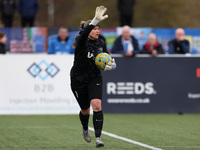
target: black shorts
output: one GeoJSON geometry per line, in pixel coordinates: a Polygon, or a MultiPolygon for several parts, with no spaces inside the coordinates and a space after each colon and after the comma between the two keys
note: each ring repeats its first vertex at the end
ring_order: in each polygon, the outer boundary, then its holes
{"type": "Polygon", "coordinates": [[[97,76],[97,77],[90,81],[88,84],[80,81],[71,77],[71,88],[74,95],[79,104],[80,108],[84,110],[89,108],[90,107],[90,103],[92,99],[102,99],[102,76],[97,76]]]}

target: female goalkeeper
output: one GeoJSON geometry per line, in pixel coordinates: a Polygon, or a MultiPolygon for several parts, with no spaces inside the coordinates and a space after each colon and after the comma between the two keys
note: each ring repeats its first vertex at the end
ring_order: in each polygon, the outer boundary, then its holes
{"type": "MultiPolygon", "coordinates": [[[[74,63],[71,72],[71,88],[76,99],[81,109],[79,116],[82,125],[83,131],[83,137],[87,142],[91,142],[91,137],[88,129],[88,125],[90,110],[90,103],[93,109],[93,124],[95,132],[96,142],[96,147],[103,147],[104,143],[101,140],[101,133],[103,125],[103,115],[101,106],[102,92],[102,78],[100,70],[96,67],[95,62],[95,57],[100,53],[104,52],[108,53],[106,48],[105,41],[98,37],[100,33],[99,28],[100,27],[98,23],[108,17],[108,15],[103,16],[107,9],[103,6],[101,6],[96,8],[95,16],[92,21],[81,22],[80,32],[76,39],[75,44],[74,42],[75,50],[74,63]]],[[[108,63],[104,71],[114,70],[116,66],[114,59],[112,63],[108,63]]]]}

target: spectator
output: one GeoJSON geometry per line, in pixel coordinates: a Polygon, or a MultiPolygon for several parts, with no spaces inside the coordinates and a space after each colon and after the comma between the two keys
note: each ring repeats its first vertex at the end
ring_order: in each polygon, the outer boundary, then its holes
{"type": "Polygon", "coordinates": [[[42,33],[41,29],[38,29],[37,32],[38,33],[34,36],[33,41],[35,48],[35,52],[44,52],[45,50],[44,45],[45,41],[45,37],[42,33]]]}
{"type": "Polygon", "coordinates": [[[159,43],[158,42],[156,35],[153,33],[151,33],[148,38],[147,42],[143,47],[142,51],[140,52],[143,54],[152,54],[152,56],[156,56],[158,54],[164,54],[164,50],[161,44],[159,43]]]}
{"type": "Polygon", "coordinates": [[[72,42],[69,38],[68,35],[68,30],[65,28],[62,27],[59,29],[58,36],[57,38],[52,40],[51,42],[50,40],[48,51],[49,54],[64,53],[73,54],[74,52],[74,50],[72,48],[73,43],[72,42]]]}
{"type": "Polygon", "coordinates": [[[18,3],[18,10],[21,16],[21,23],[22,27],[28,26],[27,25],[28,23],[30,27],[33,27],[34,26],[34,22],[37,11],[38,13],[39,7],[38,0],[19,0],[18,3]]]}
{"type": "Polygon", "coordinates": [[[189,50],[190,46],[189,41],[185,39],[185,33],[183,29],[181,28],[179,28],[177,29],[175,34],[176,38],[168,43],[169,47],[169,54],[182,54],[189,53],[189,50]]]}
{"type": "Polygon", "coordinates": [[[124,26],[122,29],[122,36],[119,36],[115,41],[113,47],[111,51],[111,53],[116,54],[125,54],[125,56],[130,57],[130,56],[134,56],[135,54],[139,53],[139,49],[138,42],[136,38],[130,34],[130,27],[128,26],[124,26]]]}
{"type": "Polygon", "coordinates": [[[120,18],[120,26],[122,26],[127,25],[131,27],[132,26],[133,14],[133,7],[135,3],[135,0],[118,0],[117,3],[117,7],[119,11],[120,15],[119,20],[120,18]]]}
{"type": "Polygon", "coordinates": [[[12,27],[13,19],[14,12],[16,8],[15,1],[16,0],[1,0],[0,3],[0,7],[2,15],[2,20],[6,28],[7,27],[12,27]]]}
{"type": "Polygon", "coordinates": [[[2,32],[0,32],[0,54],[5,54],[6,52],[5,46],[7,39],[6,34],[2,32]]]}

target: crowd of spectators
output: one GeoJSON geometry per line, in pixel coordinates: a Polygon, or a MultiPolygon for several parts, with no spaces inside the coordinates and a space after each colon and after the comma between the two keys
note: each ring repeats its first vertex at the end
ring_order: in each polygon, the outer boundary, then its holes
{"type": "MultiPolygon", "coordinates": [[[[162,46],[159,42],[156,36],[156,34],[152,33],[150,33],[146,42],[143,46],[141,50],[139,47],[138,40],[132,35],[131,34],[131,28],[126,25],[122,27],[122,34],[118,37],[116,39],[111,50],[112,55],[113,54],[122,54],[127,57],[131,57],[137,54],[149,54],[153,56],[155,56],[158,54],[165,54],[165,52],[162,46]]],[[[69,39],[68,34],[68,30],[65,28],[61,27],[59,30],[57,38],[51,40],[48,46],[48,54],[62,54],[66,53],[69,54],[73,54],[74,52],[72,41],[69,39]]],[[[185,39],[185,33],[183,29],[182,28],[178,28],[175,33],[175,39],[173,39],[168,43],[169,47],[169,54],[184,54],[189,53],[189,47],[190,49],[189,41],[185,39]]],[[[101,35],[100,34],[99,38],[103,38],[105,41],[105,38],[101,35]]]]}
{"type": "MultiPolygon", "coordinates": [[[[122,34],[116,38],[110,51],[110,53],[115,54],[122,54],[127,57],[131,57],[136,55],[137,54],[149,54],[153,56],[155,56],[158,54],[165,54],[162,44],[160,44],[156,36],[156,34],[152,33],[150,33],[145,44],[143,44],[142,48],[140,48],[138,43],[138,39],[131,34],[131,28],[126,25],[122,27],[122,34]]],[[[74,54],[73,42],[69,37],[67,28],[61,27],[58,32],[58,36],[54,38],[49,41],[48,46],[47,53],[50,54],[74,54]]],[[[178,28],[175,33],[175,38],[168,42],[168,54],[185,54],[190,52],[190,45],[189,41],[185,39],[185,33],[183,29],[182,28],[178,28]]],[[[36,35],[34,36],[33,41],[34,43],[35,41],[35,48],[38,50],[35,52],[44,52],[44,45],[45,39],[44,35],[42,35],[40,30],[38,30],[36,35]]],[[[6,53],[5,47],[6,41],[6,37],[5,33],[1,32],[0,33],[0,53],[2,54],[6,53]]],[[[106,41],[102,34],[98,37],[101,38],[106,41]]]]}
{"type": "MultiPolygon", "coordinates": [[[[139,50],[138,41],[130,32],[130,27],[126,25],[127,26],[122,27],[122,35],[118,37],[115,41],[111,51],[111,53],[116,54],[123,54],[128,57],[134,56],[136,54],[152,54],[150,55],[155,56],[158,54],[165,54],[165,52],[162,46],[159,42],[156,36],[156,34],[152,33],[150,33],[148,38],[146,42],[143,46],[141,50],[140,48],[139,50]]],[[[185,33],[183,29],[182,28],[178,28],[175,33],[175,36],[176,38],[170,41],[169,41],[168,45],[169,49],[169,54],[184,54],[189,53],[189,50],[190,46],[189,41],[185,39],[185,33]]]]}
{"type": "MultiPolygon", "coordinates": [[[[149,54],[155,56],[158,54],[164,54],[165,52],[162,46],[159,42],[155,34],[150,32],[148,39],[142,42],[139,47],[138,40],[141,41],[141,40],[136,38],[132,33],[131,35],[131,30],[133,19],[135,0],[117,0],[117,6],[119,13],[119,17],[120,25],[122,28],[122,34],[116,38],[110,52],[114,54],[122,54],[127,57],[131,57],[137,54],[149,54]]],[[[33,28],[34,24],[35,17],[39,9],[39,5],[38,0],[18,0],[16,5],[15,0],[0,0],[0,8],[2,16],[2,21],[5,27],[12,27],[14,13],[17,9],[21,17],[21,26],[25,27],[29,26],[33,28]]],[[[61,27],[58,32],[58,36],[50,41],[48,44],[47,54],[63,54],[65,53],[70,54],[74,53],[73,43],[70,39],[68,35],[68,29],[61,27]]],[[[168,54],[184,54],[189,53],[190,45],[189,41],[185,39],[185,33],[182,28],[178,28],[175,33],[175,38],[168,42],[168,54]]],[[[46,41],[45,36],[41,34],[41,30],[38,30],[32,41],[34,44],[36,51],[34,52],[44,52],[45,50],[44,44],[46,41]]],[[[6,34],[0,31],[0,54],[6,54],[5,46],[7,39],[6,34]]],[[[98,37],[101,38],[106,42],[106,39],[101,35],[98,37]]],[[[141,38],[143,37],[144,33],[141,31],[141,38]]]]}

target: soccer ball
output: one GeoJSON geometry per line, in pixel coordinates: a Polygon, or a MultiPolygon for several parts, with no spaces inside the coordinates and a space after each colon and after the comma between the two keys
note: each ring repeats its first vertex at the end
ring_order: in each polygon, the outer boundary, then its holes
{"type": "Polygon", "coordinates": [[[106,66],[109,62],[112,62],[112,59],[110,55],[106,53],[100,53],[96,56],[95,61],[95,63],[98,69],[99,67],[100,70],[104,70],[106,66]]]}

